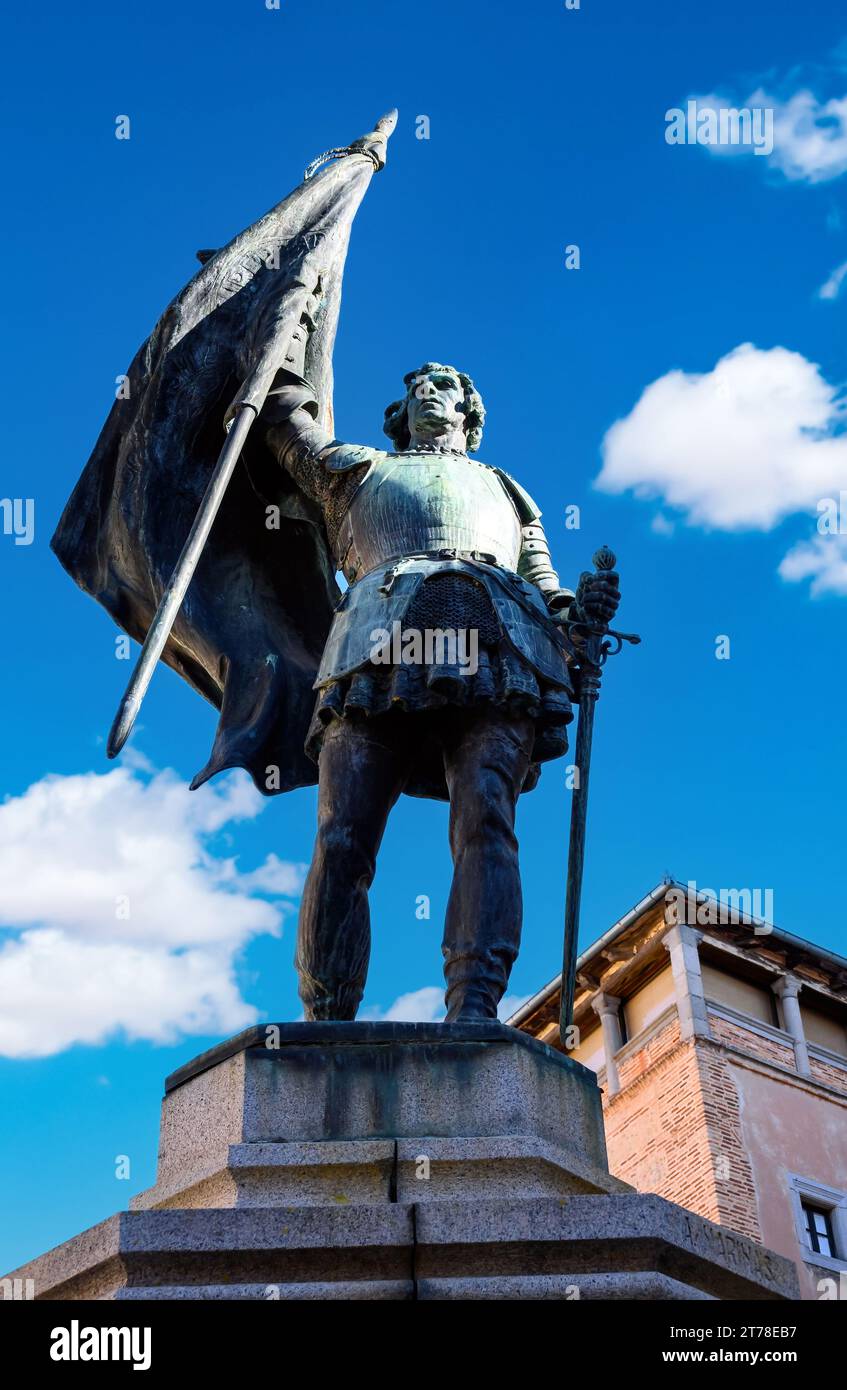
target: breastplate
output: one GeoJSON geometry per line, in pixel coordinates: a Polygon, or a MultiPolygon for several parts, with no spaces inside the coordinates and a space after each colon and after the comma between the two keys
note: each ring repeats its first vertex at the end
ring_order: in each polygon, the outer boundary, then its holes
{"type": "Polygon", "coordinates": [[[494,470],[459,454],[407,454],[381,456],[374,461],[352,500],[339,532],[338,561],[349,582],[384,562],[398,557],[435,552],[446,548],[491,554],[499,565],[515,570],[521,548],[521,525],[514,505],[494,470]]]}

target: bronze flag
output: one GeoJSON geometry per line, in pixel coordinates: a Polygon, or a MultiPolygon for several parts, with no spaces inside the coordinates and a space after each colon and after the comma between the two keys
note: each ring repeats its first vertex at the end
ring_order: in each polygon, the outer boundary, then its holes
{"type": "MultiPolygon", "coordinates": [[[[129,367],[126,381],[60,520],[51,546],[80,587],[94,596],[133,639],[143,642],[190,532],[224,441],[224,424],[233,407],[245,402],[259,409],[305,312],[310,320],[305,371],[316,391],[322,424],[332,428],[332,356],[350,226],[375,169],[382,167],[394,113],[366,137],[328,155],[335,159],[220,250],[203,256],[203,266],[165,312],[129,367]]],[[[221,712],[212,754],[192,786],[229,767],[246,767],[261,792],[273,793],[316,782],[316,769],[302,749],[314,698],[312,686],[339,591],[320,514],[277,466],[259,440],[243,450],[164,650],[162,659],[221,712]],[[279,526],[268,525],[267,497],[280,507],[279,526]]]]}

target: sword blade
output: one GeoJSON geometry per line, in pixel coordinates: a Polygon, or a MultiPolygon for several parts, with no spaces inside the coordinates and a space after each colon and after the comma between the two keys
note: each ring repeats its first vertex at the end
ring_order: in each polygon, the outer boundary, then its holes
{"type": "Polygon", "coordinates": [[[577,781],[573,789],[568,857],[563,958],[560,1003],[560,1036],[562,1047],[566,1047],[566,1033],[572,1021],[582,885],[584,862],[590,767],[595,709],[599,684],[592,690],[593,682],[589,681],[581,699],[576,744],[577,781]]]}

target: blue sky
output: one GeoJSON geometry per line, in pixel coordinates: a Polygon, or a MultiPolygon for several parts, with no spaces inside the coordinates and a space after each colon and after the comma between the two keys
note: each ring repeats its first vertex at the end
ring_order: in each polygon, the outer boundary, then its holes
{"type": "MultiPolygon", "coordinates": [[[[185,785],[208,756],[215,714],[169,671],[157,673],[128,756],[117,769],[106,761],[103,742],[128,674],[109,618],[71,584],[48,549],[50,533],[111,405],[115,379],[195,266],[195,249],[220,245],[295,186],[316,153],[361,134],[391,105],[401,110],[386,169],[372,184],[353,231],[336,359],[336,421],[342,438],[378,444],[383,410],[406,372],[431,357],[472,374],[489,410],[481,458],[515,474],[540,503],[563,583],[572,583],[602,541],[617,550],[624,594],[619,624],[644,638],[609,665],[597,721],[581,944],[598,936],[666,873],[704,885],[772,889],[777,924],[836,950],[847,950],[842,899],[846,540],[818,531],[818,502],[847,486],[842,404],[844,298],[838,271],[847,263],[847,26],[834,5],[718,0],[706,7],[586,0],[580,5],[467,0],[448,8],[283,0],[276,11],[257,1],[68,7],[50,1],[14,18],[5,88],[8,363],[2,497],[35,500],[33,543],[0,533],[0,575],[6,644],[0,831],[0,1084],[4,1122],[0,1266],[8,1268],[112,1213],[153,1180],[161,1080],[172,1068],[252,1019],[298,1017],[292,940],[300,870],[311,854],[315,791],[259,802],[237,776],[190,797],[185,785]],[[767,155],[667,144],[664,113],[693,97],[738,105],[753,97],[774,112],[774,149],[767,155]],[[580,246],[580,269],[565,269],[566,246],[580,246]],[[580,506],[580,529],[565,529],[566,506],[580,506]],[[115,139],[117,116],[129,115],[131,139],[115,139]],[[117,1155],[130,1157],[130,1180],[115,1178],[117,1155]],[[416,139],[417,116],[429,116],[429,140],[416,139]],[[730,638],[729,660],[716,659],[717,638],[730,638]]],[[[430,1017],[440,980],[440,928],[449,882],[445,806],[404,799],[390,823],[372,896],[375,944],[365,1006],[375,1015],[430,1017]],[[431,920],[415,917],[418,895],[430,895],[431,920]]],[[[521,999],[559,968],[569,799],[563,763],[548,767],[518,815],[525,888],[524,946],[509,991],[521,999]]]]}

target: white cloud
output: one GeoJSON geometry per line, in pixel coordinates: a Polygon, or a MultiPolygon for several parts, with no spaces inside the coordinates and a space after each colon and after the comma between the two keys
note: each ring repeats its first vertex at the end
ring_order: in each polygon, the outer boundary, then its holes
{"type": "Polygon", "coordinates": [[[779,573],[784,579],[794,582],[811,579],[811,594],[816,597],[826,593],[847,596],[847,535],[816,535],[810,541],[797,544],[784,557],[779,568],[779,573]]]}
{"type": "MultiPolygon", "coordinates": [[[[728,531],[769,530],[791,515],[841,511],[847,474],[847,435],[843,430],[845,408],[838,390],[827,382],[816,365],[780,346],[766,351],[745,343],[722,358],[709,373],[671,371],[648,386],[631,412],[612,426],[603,441],[603,465],[595,485],[611,494],[631,490],[641,498],[656,498],[678,511],[689,524],[728,531]]],[[[843,537],[819,535],[792,548],[778,570],[788,581],[811,579],[811,592],[847,594],[843,537]]],[[[653,530],[667,534],[669,521],[661,511],[653,520],[653,530]]]]}
{"type": "Polygon", "coordinates": [[[768,162],[782,172],[787,179],[818,183],[836,178],[847,172],[847,95],[821,102],[810,90],[797,91],[786,101],[779,101],[760,89],[744,104],[770,106],[774,111],[774,148],[768,162]]]}
{"type": "MultiPolygon", "coordinates": [[[[383,1011],[377,1006],[363,1011],[360,1017],[373,1021],[439,1022],[445,1017],[444,990],[443,986],[427,986],[398,997],[387,1011],[383,1011]]],[[[498,1010],[498,1018],[505,1020],[527,1001],[530,996],[519,996],[507,995],[501,1000],[498,1010]]]]}
{"type": "MultiPolygon", "coordinates": [[[[760,109],[773,111],[773,149],[762,157],[769,166],[778,170],[790,181],[804,181],[814,184],[832,180],[847,172],[847,95],[821,101],[810,89],[800,89],[784,100],[760,87],[743,101],[716,94],[689,98],[697,103],[699,109],[760,109]]],[[[752,145],[714,144],[703,145],[711,154],[726,157],[752,153],[752,145]]]]}
{"type": "Polygon", "coordinates": [[[136,760],[104,775],[48,776],[0,806],[0,927],[6,938],[0,948],[0,1055],[49,1056],[76,1043],[98,1044],[122,1030],[129,1038],[171,1043],[184,1034],[231,1032],[254,1021],[257,1012],[242,999],[235,976],[236,954],[258,933],[278,934],[286,908],[253,895],[258,891],[291,896],[299,890],[302,866],[284,864],[273,855],[253,873],[240,873],[236,860],[212,855],[208,841],[230,824],[256,817],[264,800],[242,773],[193,793],[171,772],[148,775],[142,761],[136,760]]]}
{"type": "Polygon", "coordinates": [[[240,876],[241,886],[251,891],[256,890],[284,896],[300,897],[308,865],[282,861],[272,852],[267,858],[263,865],[256,870],[240,876]]]}
{"type": "Polygon", "coordinates": [[[818,291],[818,297],[823,300],[835,300],[838,296],[843,282],[847,274],[847,260],[834,270],[818,291]]]}
{"type": "Polygon", "coordinates": [[[373,1006],[360,1012],[360,1016],[363,1020],[378,1021],[431,1022],[443,1020],[445,1014],[444,995],[444,987],[428,986],[399,996],[387,1010],[382,1010],[380,1006],[373,1006]]]}
{"type": "Polygon", "coordinates": [[[515,1013],[532,997],[531,995],[521,996],[507,995],[501,1001],[498,1007],[498,1018],[502,1021],[506,1021],[509,1017],[515,1013]]]}
{"type": "Polygon", "coordinates": [[[837,390],[825,380],[818,367],[798,353],[779,347],[763,351],[748,343],[735,348],[705,374],[673,370],[649,385],[629,415],[613,424],[603,442],[603,466],[596,485],[613,494],[631,489],[640,497],[657,498],[683,514],[688,523],[725,530],[769,530],[792,513],[815,513],[819,498],[838,495],[847,475],[847,436],[837,432],[844,415],[837,390]]]}

